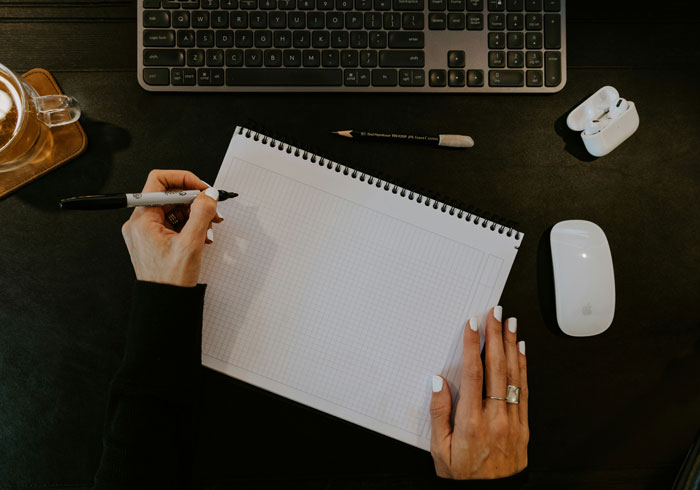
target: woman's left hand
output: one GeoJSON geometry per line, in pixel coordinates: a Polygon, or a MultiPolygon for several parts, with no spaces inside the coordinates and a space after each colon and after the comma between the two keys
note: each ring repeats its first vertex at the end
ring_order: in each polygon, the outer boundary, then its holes
{"type": "Polygon", "coordinates": [[[501,325],[502,308],[498,305],[489,312],[485,330],[486,335],[485,348],[486,399],[482,399],[484,371],[480,355],[480,341],[476,317],[470,319],[464,330],[464,354],[462,368],[460,394],[455,410],[453,427],[450,421],[453,406],[449,388],[441,376],[434,376],[431,406],[431,450],[437,475],[445,478],[462,479],[490,479],[510,476],[523,470],[527,465],[527,446],[529,441],[527,372],[524,342],[516,343],[517,320],[511,317],[506,322],[508,329],[501,325]],[[519,404],[506,402],[507,384],[520,388],[519,404]]]}

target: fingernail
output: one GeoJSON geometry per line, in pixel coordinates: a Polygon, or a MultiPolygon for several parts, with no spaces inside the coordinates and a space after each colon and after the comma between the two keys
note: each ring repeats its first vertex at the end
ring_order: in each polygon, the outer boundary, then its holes
{"type": "Polygon", "coordinates": [[[207,187],[211,187],[211,185],[204,181],[200,179],[207,187]]]}
{"type": "Polygon", "coordinates": [[[206,233],[208,240],[209,240],[213,242],[214,238],[213,230],[211,228],[207,230],[207,235],[206,233]]]}
{"type": "Polygon", "coordinates": [[[495,306],[493,310],[493,314],[495,319],[500,322],[502,317],[502,307],[500,306],[495,306]]]}
{"type": "Polygon", "coordinates": [[[218,201],[219,196],[219,192],[215,189],[211,187],[208,187],[204,192],[206,195],[210,197],[216,201],[218,201]]]}
{"type": "Polygon", "coordinates": [[[525,355],[525,341],[519,341],[518,344],[519,352],[523,355],[525,355]]]}
{"type": "Polygon", "coordinates": [[[217,208],[216,214],[218,218],[219,219],[223,220],[224,219],[222,215],[219,212],[217,208]]]}
{"type": "Polygon", "coordinates": [[[512,333],[516,333],[517,325],[517,319],[513,317],[511,318],[509,318],[507,322],[508,328],[508,330],[512,333]]]}
{"type": "Polygon", "coordinates": [[[475,332],[478,330],[478,319],[475,317],[473,317],[469,319],[469,325],[471,330],[475,332]]]}
{"type": "Polygon", "coordinates": [[[440,376],[434,375],[432,377],[432,391],[435,393],[442,391],[443,385],[443,380],[440,376]]]}

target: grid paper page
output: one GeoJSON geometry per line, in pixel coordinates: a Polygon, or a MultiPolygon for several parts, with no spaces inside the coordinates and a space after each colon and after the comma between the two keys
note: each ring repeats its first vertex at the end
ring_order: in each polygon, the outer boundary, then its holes
{"type": "Polygon", "coordinates": [[[236,129],[214,187],[239,192],[237,199],[218,204],[225,221],[216,226],[214,243],[206,247],[201,281],[208,284],[204,311],[203,364],[252,384],[416,446],[429,450],[430,375],[443,374],[457,394],[461,359],[461,337],[467,317],[481,314],[498,301],[520,241],[501,235],[344,174],[245,137],[236,129]]]}

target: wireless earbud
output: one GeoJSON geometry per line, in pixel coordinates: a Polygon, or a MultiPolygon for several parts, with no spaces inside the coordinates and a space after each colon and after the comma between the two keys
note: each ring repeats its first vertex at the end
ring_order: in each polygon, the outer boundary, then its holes
{"type": "Polygon", "coordinates": [[[570,129],[581,132],[581,137],[586,148],[590,154],[599,157],[609,153],[635,132],[639,124],[639,117],[634,103],[619,96],[618,90],[611,86],[604,86],[589,97],[572,111],[567,118],[567,124],[570,129]]]}
{"type": "Polygon", "coordinates": [[[624,113],[628,109],[629,105],[626,99],[622,98],[618,98],[613,105],[611,105],[608,111],[607,115],[610,119],[614,119],[618,117],[624,113]]]}
{"type": "Polygon", "coordinates": [[[588,122],[585,127],[583,134],[587,135],[591,135],[595,134],[599,132],[604,128],[606,124],[602,120],[595,119],[588,122]]]}

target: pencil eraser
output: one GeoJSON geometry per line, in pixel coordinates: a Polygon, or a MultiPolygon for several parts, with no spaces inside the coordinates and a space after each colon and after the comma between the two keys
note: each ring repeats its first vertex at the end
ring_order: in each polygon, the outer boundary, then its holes
{"type": "Polygon", "coordinates": [[[439,140],[438,145],[443,146],[465,148],[473,147],[474,143],[473,139],[469,136],[460,135],[452,134],[439,134],[439,140]]]}

